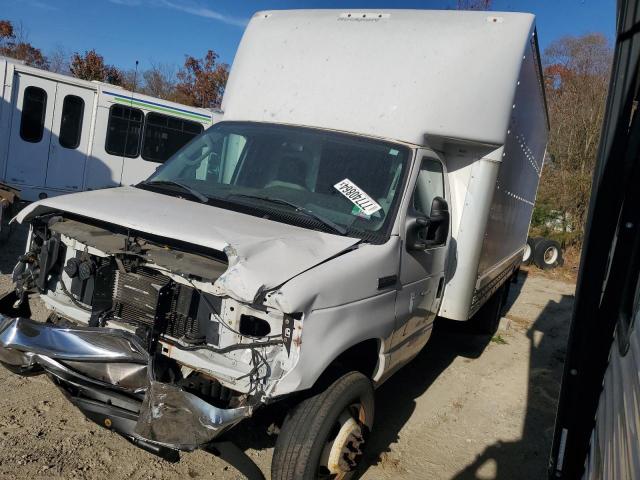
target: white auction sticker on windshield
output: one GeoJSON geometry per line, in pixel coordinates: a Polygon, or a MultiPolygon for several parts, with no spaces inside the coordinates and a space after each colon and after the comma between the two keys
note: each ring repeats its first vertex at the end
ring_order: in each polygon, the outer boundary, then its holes
{"type": "Polygon", "coordinates": [[[377,203],[355,184],[350,179],[344,179],[333,186],[364,213],[367,215],[371,215],[383,208],[377,203]]]}

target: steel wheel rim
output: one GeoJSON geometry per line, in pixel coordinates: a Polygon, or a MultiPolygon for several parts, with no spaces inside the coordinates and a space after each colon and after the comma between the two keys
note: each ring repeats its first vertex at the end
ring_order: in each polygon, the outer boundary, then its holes
{"type": "Polygon", "coordinates": [[[356,471],[363,457],[363,452],[370,426],[363,404],[358,402],[346,407],[338,416],[331,431],[321,454],[316,477],[323,479],[345,480],[351,477],[356,471]],[[341,462],[342,470],[335,465],[335,458],[344,455],[349,455],[350,462],[341,462]],[[334,462],[330,465],[330,461],[334,462]]]}
{"type": "Polygon", "coordinates": [[[549,265],[553,264],[557,261],[558,257],[558,249],[554,246],[550,246],[545,250],[544,255],[544,260],[545,264],[549,265]]]}

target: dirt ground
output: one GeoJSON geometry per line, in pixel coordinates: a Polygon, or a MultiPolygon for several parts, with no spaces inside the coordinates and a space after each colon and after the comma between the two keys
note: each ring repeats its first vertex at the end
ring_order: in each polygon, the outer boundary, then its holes
{"type": "MultiPolygon", "coordinates": [[[[422,353],[376,392],[376,419],[363,479],[540,479],[545,476],[575,285],[537,274],[532,270],[521,273],[519,281],[511,290],[508,312],[502,321],[498,334],[492,338],[469,334],[460,324],[437,323],[432,339],[422,353]]],[[[202,451],[184,454],[180,463],[171,464],[133,446],[121,437],[86,420],[63,396],[45,376],[22,378],[0,368],[0,478],[87,478],[173,479],[198,478],[233,479],[244,477],[219,458],[202,451]]],[[[268,410],[241,425],[230,435],[267,476],[275,438],[265,433],[274,415],[268,410]]],[[[0,293],[10,288],[9,273],[24,244],[24,231],[16,231],[8,243],[0,246],[0,293]]],[[[36,317],[44,319],[47,314],[38,302],[32,302],[36,317]]]]}

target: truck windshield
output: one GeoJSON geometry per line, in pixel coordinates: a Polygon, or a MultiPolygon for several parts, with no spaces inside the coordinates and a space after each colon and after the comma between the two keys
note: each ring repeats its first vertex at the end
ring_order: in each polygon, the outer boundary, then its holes
{"type": "Polygon", "coordinates": [[[215,125],[189,143],[168,160],[157,172],[139,187],[174,195],[183,195],[197,201],[207,200],[210,204],[261,216],[274,220],[375,241],[384,239],[400,196],[411,151],[407,147],[373,139],[316,129],[270,124],[238,122],[222,122],[215,125]]]}

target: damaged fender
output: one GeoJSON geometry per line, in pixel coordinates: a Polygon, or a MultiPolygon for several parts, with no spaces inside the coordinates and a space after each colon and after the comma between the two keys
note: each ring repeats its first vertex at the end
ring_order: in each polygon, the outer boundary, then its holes
{"type": "Polygon", "coordinates": [[[359,242],[358,238],[341,236],[272,221],[208,205],[201,204],[132,187],[110,188],[45,199],[27,206],[12,220],[21,223],[50,212],[67,212],[163,238],[176,240],[227,253],[229,267],[217,280],[214,287],[218,295],[226,295],[244,303],[253,303],[260,293],[277,287],[293,277],[340,253],[359,242]],[[183,215],[188,207],[189,215],[183,215]]]}

